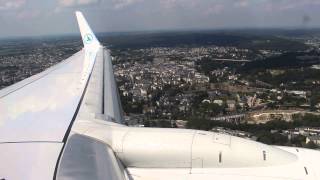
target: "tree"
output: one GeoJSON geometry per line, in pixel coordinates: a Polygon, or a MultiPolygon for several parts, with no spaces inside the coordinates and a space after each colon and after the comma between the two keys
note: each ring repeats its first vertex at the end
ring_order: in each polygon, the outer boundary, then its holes
{"type": "Polygon", "coordinates": [[[316,110],[316,107],[315,107],[319,102],[320,104],[320,93],[316,91],[312,91],[311,93],[310,102],[311,110],[314,110],[312,111],[316,110]]]}
{"type": "Polygon", "coordinates": [[[297,147],[301,147],[305,146],[306,137],[301,135],[299,135],[297,136],[292,138],[290,142],[292,143],[290,144],[297,146],[297,147]]]}
{"type": "Polygon", "coordinates": [[[257,140],[263,143],[268,144],[284,145],[287,144],[288,140],[288,138],[286,136],[282,135],[279,133],[271,133],[267,131],[263,131],[257,135],[258,139],[257,140]]]}
{"type": "Polygon", "coordinates": [[[307,148],[314,149],[316,149],[320,147],[312,141],[311,141],[307,143],[305,147],[307,148]]]}

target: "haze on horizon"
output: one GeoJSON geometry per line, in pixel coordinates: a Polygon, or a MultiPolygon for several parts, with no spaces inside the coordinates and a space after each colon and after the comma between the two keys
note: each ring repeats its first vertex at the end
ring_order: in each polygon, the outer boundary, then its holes
{"type": "Polygon", "coordinates": [[[46,35],[78,33],[77,25],[74,15],[74,11],[79,10],[85,14],[95,32],[124,32],[147,30],[164,30],[187,29],[217,29],[240,28],[281,28],[288,27],[303,28],[320,27],[320,0],[196,0],[94,0],[0,0],[0,37],[46,35]]]}

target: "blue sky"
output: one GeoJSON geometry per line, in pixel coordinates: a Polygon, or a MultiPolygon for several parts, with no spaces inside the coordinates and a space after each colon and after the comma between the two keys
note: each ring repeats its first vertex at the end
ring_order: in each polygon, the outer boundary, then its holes
{"type": "Polygon", "coordinates": [[[0,0],[0,37],[17,36],[25,36],[72,33],[78,33],[77,26],[74,15],[74,10],[79,10],[83,11],[93,29],[98,32],[108,32],[150,30],[198,29],[244,28],[248,27],[252,28],[277,27],[320,27],[320,0],[0,0]]]}

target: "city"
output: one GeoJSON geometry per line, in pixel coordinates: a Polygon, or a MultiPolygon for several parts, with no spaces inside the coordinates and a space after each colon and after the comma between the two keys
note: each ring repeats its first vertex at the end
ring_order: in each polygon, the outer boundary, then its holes
{"type": "Polygon", "coordinates": [[[47,0],[43,1],[21,0],[0,0],[0,152],[0,180],[61,180],[82,179],[105,180],[259,180],[320,180],[320,17],[320,0],[98,0],[47,0]]]}
{"type": "MultiPolygon", "coordinates": [[[[224,133],[259,141],[268,144],[315,148],[319,148],[320,142],[320,64],[319,37],[308,34],[299,38],[287,37],[280,37],[276,35],[251,36],[238,34],[215,32],[205,33],[201,36],[192,32],[186,33],[162,33],[148,34],[145,39],[139,41],[142,35],[127,35],[127,40],[118,40],[116,36],[101,34],[101,39],[111,50],[116,78],[127,123],[131,126],[158,127],[171,127],[198,129],[224,133]],[[238,43],[239,39],[243,40],[246,36],[244,42],[238,43]],[[220,34],[223,39],[216,39],[220,34]]],[[[44,39],[33,39],[31,45],[24,40],[9,40],[1,42],[0,71],[0,88],[3,88],[42,71],[68,57],[81,49],[81,41],[74,37],[67,37],[60,39],[52,37],[44,39]]]]}

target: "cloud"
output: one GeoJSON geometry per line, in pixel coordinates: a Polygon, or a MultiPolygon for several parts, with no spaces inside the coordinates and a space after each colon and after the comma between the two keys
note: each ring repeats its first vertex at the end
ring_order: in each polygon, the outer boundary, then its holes
{"type": "Polygon", "coordinates": [[[234,6],[237,7],[246,7],[250,4],[249,0],[239,0],[235,2],[234,1],[234,6]]]}
{"type": "Polygon", "coordinates": [[[17,16],[18,19],[24,20],[28,20],[33,19],[41,15],[41,12],[37,10],[31,10],[33,11],[27,10],[23,10],[19,12],[18,12],[16,16],[17,16]]]}
{"type": "Polygon", "coordinates": [[[298,10],[305,9],[308,7],[314,6],[318,6],[320,5],[320,1],[318,0],[260,0],[259,3],[263,7],[262,10],[263,10],[275,12],[283,11],[298,10]]]}
{"type": "Polygon", "coordinates": [[[217,4],[217,5],[212,6],[206,9],[206,11],[204,11],[204,14],[207,15],[211,15],[215,14],[214,15],[222,13],[225,8],[225,6],[221,4],[217,4]]]}
{"type": "Polygon", "coordinates": [[[312,21],[312,19],[309,15],[305,14],[306,15],[303,15],[302,19],[302,23],[305,27],[306,26],[312,21]]]}
{"type": "Polygon", "coordinates": [[[170,29],[184,29],[193,28],[198,29],[252,27],[299,27],[303,24],[307,24],[310,27],[320,27],[320,19],[316,18],[320,16],[320,0],[0,0],[0,23],[6,25],[1,29],[2,33],[0,36],[16,35],[47,34],[78,32],[73,13],[76,9],[82,11],[87,15],[90,22],[95,29],[100,32],[109,31],[126,31],[147,30],[170,29]],[[308,17],[313,17],[311,21],[300,19],[307,13],[308,17]],[[60,26],[54,26],[54,24],[60,24],[60,26]]]}
{"type": "Polygon", "coordinates": [[[85,6],[98,4],[101,1],[99,0],[58,0],[58,5],[61,7],[70,7],[85,6]]]}
{"type": "Polygon", "coordinates": [[[133,5],[137,3],[143,2],[145,0],[112,0],[114,8],[117,9],[121,9],[128,6],[133,5]]]}
{"type": "Polygon", "coordinates": [[[26,4],[26,0],[0,0],[0,10],[7,10],[18,9],[22,7],[22,6],[26,4]]]}

